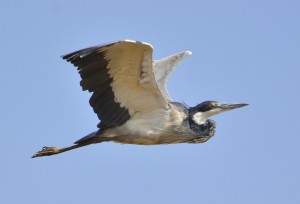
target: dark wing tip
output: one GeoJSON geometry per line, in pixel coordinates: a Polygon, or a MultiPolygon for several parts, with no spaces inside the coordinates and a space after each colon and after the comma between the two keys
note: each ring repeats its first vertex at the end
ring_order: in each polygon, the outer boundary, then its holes
{"type": "Polygon", "coordinates": [[[138,43],[131,41],[120,41],[116,42],[87,48],[83,49],[61,56],[65,60],[72,63],[75,67],[76,66],[82,79],[80,83],[83,89],[83,90],[87,90],[93,93],[90,100],[90,104],[100,120],[99,128],[107,128],[124,124],[130,117],[128,110],[119,104],[121,103],[115,102],[114,95],[113,91],[110,85],[113,80],[108,73],[107,65],[108,61],[105,59],[104,54],[101,50],[101,48],[107,47],[117,43],[125,42],[130,43],[138,43]]]}
{"type": "Polygon", "coordinates": [[[97,50],[104,47],[113,45],[114,44],[118,42],[111,42],[113,43],[108,43],[95,46],[90,47],[83,49],[72,52],[61,56],[61,58],[65,60],[73,62],[72,61],[75,59],[79,57],[82,58],[91,54],[97,50]]]}

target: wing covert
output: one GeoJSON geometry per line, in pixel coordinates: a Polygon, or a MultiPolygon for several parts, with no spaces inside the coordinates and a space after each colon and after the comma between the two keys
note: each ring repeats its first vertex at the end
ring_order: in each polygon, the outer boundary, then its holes
{"type": "Polygon", "coordinates": [[[80,83],[83,89],[93,93],[90,99],[90,104],[101,121],[98,126],[100,128],[119,126],[123,124],[136,112],[150,111],[154,109],[167,107],[167,103],[157,85],[155,79],[152,66],[152,54],[153,50],[151,45],[139,42],[127,40],[93,47],[77,51],[63,56],[64,59],[76,66],[82,79],[80,83]]]}

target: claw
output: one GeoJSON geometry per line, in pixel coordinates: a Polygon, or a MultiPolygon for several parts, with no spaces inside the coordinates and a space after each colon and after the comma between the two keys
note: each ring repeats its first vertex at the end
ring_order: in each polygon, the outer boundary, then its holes
{"type": "Polygon", "coordinates": [[[46,156],[51,156],[51,155],[59,153],[59,149],[61,148],[54,147],[50,147],[44,146],[41,151],[39,151],[35,154],[32,156],[32,158],[46,156]]]}

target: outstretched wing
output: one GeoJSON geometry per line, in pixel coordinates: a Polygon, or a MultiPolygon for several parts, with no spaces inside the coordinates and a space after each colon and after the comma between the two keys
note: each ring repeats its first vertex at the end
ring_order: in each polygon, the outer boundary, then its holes
{"type": "Polygon", "coordinates": [[[156,80],[160,90],[166,100],[171,101],[173,101],[172,100],[167,90],[166,85],[168,77],[174,69],[178,64],[181,61],[186,57],[191,55],[192,54],[190,51],[186,51],[184,52],[178,53],[159,60],[153,62],[153,67],[156,80]]]}
{"type": "Polygon", "coordinates": [[[66,60],[76,66],[82,79],[80,83],[83,89],[93,93],[90,99],[90,104],[101,121],[98,125],[99,128],[103,128],[119,126],[123,124],[133,115],[137,112],[144,112],[167,107],[168,103],[160,91],[156,83],[152,66],[152,55],[153,49],[150,44],[134,41],[126,40],[84,49],[62,56],[66,60]]]}

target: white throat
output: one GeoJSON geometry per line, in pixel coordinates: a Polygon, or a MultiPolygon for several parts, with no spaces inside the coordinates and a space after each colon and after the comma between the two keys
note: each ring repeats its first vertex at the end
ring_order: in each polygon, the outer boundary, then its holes
{"type": "Polygon", "coordinates": [[[225,111],[219,108],[216,108],[218,109],[214,109],[206,112],[198,112],[194,114],[192,118],[195,123],[199,125],[204,124],[208,118],[214,115],[216,115],[225,111]]]}
{"type": "Polygon", "coordinates": [[[200,112],[198,112],[194,114],[192,118],[195,123],[199,125],[203,124],[208,118],[207,114],[200,112]]]}

